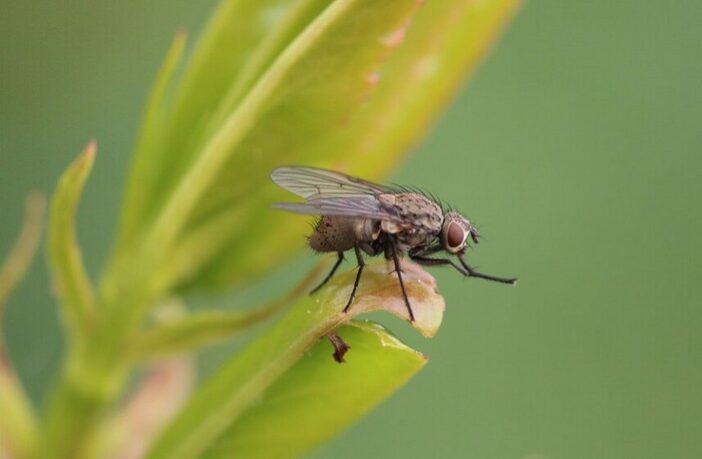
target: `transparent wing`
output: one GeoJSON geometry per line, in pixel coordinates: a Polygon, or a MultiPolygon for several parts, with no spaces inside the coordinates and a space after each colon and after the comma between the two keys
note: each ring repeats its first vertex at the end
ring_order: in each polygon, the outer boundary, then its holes
{"type": "Polygon", "coordinates": [[[308,200],[323,198],[358,198],[393,192],[390,188],[358,178],[349,176],[341,173],[323,169],[301,166],[285,166],[274,169],[271,174],[271,178],[276,184],[289,191],[308,200]]]}
{"type": "Polygon", "coordinates": [[[362,197],[346,198],[319,198],[311,200],[305,203],[274,203],[272,207],[292,212],[301,214],[335,216],[360,217],[401,223],[401,219],[390,209],[381,207],[379,201],[373,197],[367,196],[362,197]]]}

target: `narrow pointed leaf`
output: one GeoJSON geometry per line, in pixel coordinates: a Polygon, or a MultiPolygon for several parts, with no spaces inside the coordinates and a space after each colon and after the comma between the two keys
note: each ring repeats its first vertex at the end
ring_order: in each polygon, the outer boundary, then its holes
{"type": "MultiPolygon", "coordinates": [[[[407,319],[407,314],[395,275],[389,275],[389,267],[384,263],[369,265],[360,285],[357,298],[347,314],[342,311],[348,297],[355,272],[351,271],[339,276],[315,296],[308,297],[298,303],[276,324],[257,338],[230,361],[199,390],[191,401],[159,439],[147,457],[154,459],[174,457],[188,458],[201,456],[219,438],[245,416],[268,392],[283,377],[325,336],[359,314],[374,310],[386,310],[407,319]]],[[[406,263],[404,267],[406,285],[417,319],[413,324],[423,335],[432,336],[440,324],[444,308],[443,299],[436,293],[434,279],[414,264],[406,263]]],[[[337,426],[320,435],[318,439],[304,444],[308,447],[350,422],[354,414],[346,412],[341,415],[337,426]]],[[[407,379],[409,373],[399,371],[392,382],[388,376],[386,389],[399,386],[407,379]]],[[[407,350],[397,348],[396,360],[390,355],[388,361],[407,361],[407,350]]],[[[366,372],[361,365],[355,367],[362,373],[354,377],[359,378],[366,372]]],[[[369,408],[379,401],[379,397],[369,397],[373,401],[369,408]]],[[[310,390],[315,390],[315,381],[309,381],[310,390]]],[[[363,362],[363,352],[354,359],[363,362]]],[[[331,365],[328,371],[336,371],[338,367],[331,365]]],[[[353,353],[354,342],[350,339],[349,344],[353,353]]]]}
{"type": "Polygon", "coordinates": [[[55,290],[61,303],[65,324],[74,332],[83,332],[90,326],[94,312],[94,295],[90,281],[85,271],[79,247],[76,240],[75,223],[76,211],[83,187],[92,167],[96,149],[95,143],[91,142],[84,151],[70,166],[60,179],[52,200],[48,239],[49,257],[55,290]]]}

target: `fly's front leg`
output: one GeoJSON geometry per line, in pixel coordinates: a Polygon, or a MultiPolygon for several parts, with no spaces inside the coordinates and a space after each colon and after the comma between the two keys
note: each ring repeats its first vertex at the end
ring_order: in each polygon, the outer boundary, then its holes
{"type": "Polygon", "coordinates": [[[411,259],[418,264],[425,266],[442,266],[449,265],[451,266],[466,277],[470,276],[470,273],[454,263],[454,262],[448,259],[438,258],[432,258],[414,254],[410,254],[411,259]]]}
{"type": "Polygon", "coordinates": [[[362,273],[365,266],[365,262],[358,244],[354,245],[354,250],[357,258],[358,268],[353,288],[349,299],[346,305],[343,310],[346,313],[350,307],[354,298],[357,288],[359,284],[362,273]]]}
{"type": "Polygon", "coordinates": [[[340,251],[341,252],[337,252],[338,258],[331,270],[327,275],[321,282],[320,284],[310,291],[310,294],[314,294],[326,284],[333,276],[342,262],[344,261],[344,253],[340,251]]]}
{"type": "Polygon", "coordinates": [[[448,259],[438,258],[431,258],[424,255],[431,252],[423,251],[415,251],[410,253],[410,258],[418,264],[426,266],[438,266],[449,265],[465,276],[468,277],[474,277],[496,282],[498,282],[512,285],[516,284],[517,280],[516,278],[503,278],[478,272],[468,265],[463,258],[462,254],[458,254],[457,256],[462,266],[457,266],[454,262],[448,259]]]}
{"type": "Polygon", "coordinates": [[[416,247],[410,250],[408,254],[411,258],[418,257],[426,257],[433,254],[438,252],[444,250],[438,243],[437,245],[424,247],[416,247]]]}
{"type": "Polygon", "coordinates": [[[407,295],[402,276],[402,272],[398,255],[394,240],[389,240],[387,246],[391,256],[394,262],[395,268],[401,288],[406,307],[411,321],[414,322],[415,318],[407,295]]]}
{"type": "Polygon", "coordinates": [[[482,273],[476,271],[471,267],[467,264],[463,257],[462,253],[459,253],[457,256],[460,262],[463,267],[467,272],[469,277],[474,277],[496,282],[512,285],[516,285],[518,278],[505,278],[482,273]]]}

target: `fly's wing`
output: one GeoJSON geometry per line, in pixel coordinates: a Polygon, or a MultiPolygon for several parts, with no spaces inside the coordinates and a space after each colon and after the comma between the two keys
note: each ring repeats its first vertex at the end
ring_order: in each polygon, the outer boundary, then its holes
{"type": "Polygon", "coordinates": [[[306,203],[275,203],[272,207],[296,213],[315,215],[358,217],[389,221],[401,222],[394,208],[382,205],[378,198],[380,194],[394,193],[392,189],[374,183],[333,171],[315,168],[299,166],[286,166],[275,169],[271,174],[271,179],[280,186],[306,199],[306,203]]]}
{"type": "Polygon", "coordinates": [[[389,188],[361,179],[337,172],[318,168],[299,166],[285,166],[274,169],[271,174],[271,179],[281,187],[309,201],[322,198],[357,198],[373,196],[380,194],[394,192],[389,188]]]}
{"type": "Polygon", "coordinates": [[[319,198],[311,200],[305,203],[274,203],[273,207],[279,209],[300,214],[332,216],[360,217],[401,223],[401,218],[389,208],[382,207],[376,198],[365,196],[366,197],[344,198],[319,198]]]}

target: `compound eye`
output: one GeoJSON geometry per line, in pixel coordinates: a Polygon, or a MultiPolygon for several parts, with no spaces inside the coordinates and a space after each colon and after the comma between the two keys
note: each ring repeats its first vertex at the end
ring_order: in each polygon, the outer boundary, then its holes
{"type": "Polygon", "coordinates": [[[449,226],[447,234],[447,244],[449,248],[456,249],[460,247],[464,243],[465,239],[465,231],[460,225],[452,222],[449,226]]]}

